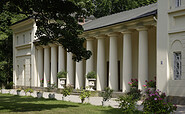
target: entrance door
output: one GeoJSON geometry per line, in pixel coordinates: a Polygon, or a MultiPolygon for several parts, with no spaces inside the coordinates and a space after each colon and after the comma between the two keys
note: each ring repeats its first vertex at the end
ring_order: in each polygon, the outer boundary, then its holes
{"type": "MultiPolygon", "coordinates": [[[[118,90],[121,91],[120,78],[121,80],[120,73],[120,61],[118,61],[118,90]]],[[[107,87],[109,87],[109,61],[107,61],[107,87]]]]}

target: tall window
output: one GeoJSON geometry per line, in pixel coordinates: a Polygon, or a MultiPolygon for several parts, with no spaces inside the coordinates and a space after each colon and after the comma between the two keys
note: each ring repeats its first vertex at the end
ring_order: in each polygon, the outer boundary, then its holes
{"type": "Polygon", "coordinates": [[[181,0],[175,0],[176,4],[176,7],[180,7],[181,5],[181,0]]]}
{"type": "Polygon", "coordinates": [[[19,43],[19,37],[17,35],[17,46],[19,43]]]}
{"type": "Polygon", "coordinates": [[[181,67],[182,69],[181,60],[181,52],[174,52],[174,80],[180,80],[181,78],[181,67]]]}
{"type": "Polygon", "coordinates": [[[25,44],[25,35],[23,35],[23,44],[25,44]]]}

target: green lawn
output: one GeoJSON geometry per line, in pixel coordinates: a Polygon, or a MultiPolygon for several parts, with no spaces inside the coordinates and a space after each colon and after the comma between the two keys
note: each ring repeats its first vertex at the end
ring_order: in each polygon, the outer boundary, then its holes
{"type": "Polygon", "coordinates": [[[31,97],[23,96],[17,96],[6,94],[0,94],[0,113],[45,113],[45,114],[49,113],[53,113],[70,114],[118,114],[122,113],[120,109],[117,109],[109,107],[95,106],[88,104],[82,104],[69,102],[53,100],[45,99],[39,99],[31,97]]]}

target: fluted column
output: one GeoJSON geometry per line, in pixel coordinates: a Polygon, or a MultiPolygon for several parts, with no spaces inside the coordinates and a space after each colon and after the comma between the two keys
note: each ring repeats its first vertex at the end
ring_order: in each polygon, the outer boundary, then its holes
{"type": "Polygon", "coordinates": [[[136,29],[139,31],[139,48],[138,63],[138,89],[144,90],[142,89],[144,89],[143,85],[145,85],[145,80],[148,80],[148,33],[147,28],[143,27],[141,28],[136,29]]]}
{"type": "Polygon", "coordinates": [[[104,90],[104,89],[106,86],[106,80],[107,82],[106,78],[106,74],[105,70],[106,72],[106,68],[105,53],[105,38],[108,36],[102,35],[98,37],[97,38],[98,42],[98,46],[96,47],[98,47],[97,52],[97,90],[99,91],[104,90]]]}
{"type": "Polygon", "coordinates": [[[75,75],[74,70],[75,70],[74,67],[74,61],[72,59],[72,53],[68,52],[67,55],[67,73],[68,71],[67,76],[67,86],[69,84],[74,85],[74,73],[75,75]]]}
{"type": "Polygon", "coordinates": [[[43,73],[44,67],[43,69],[44,65],[43,57],[44,55],[43,56],[44,52],[43,54],[43,48],[41,47],[37,47],[38,51],[38,58],[37,62],[38,68],[38,76],[37,74],[38,78],[37,76],[38,80],[37,84],[38,82],[38,87],[41,87],[41,81],[44,77],[43,73]]]}
{"type": "Polygon", "coordinates": [[[117,91],[118,91],[118,56],[117,43],[117,39],[119,36],[119,34],[117,33],[112,33],[108,36],[110,36],[110,41],[109,56],[109,87],[114,90],[117,91]]]}
{"type": "MultiPolygon", "coordinates": [[[[94,47],[93,43],[94,45],[94,39],[92,38],[87,38],[86,41],[87,39],[86,49],[91,51],[92,52],[92,56],[87,60],[86,61],[86,74],[87,76],[88,72],[94,71],[94,52],[93,45],[94,47]]],[[[88,86],[88,81],[86,77],[85,80],[85,86],[88,86]]]]}
{"type": "Polygon", "coordinates": [[[58,72],[63,71],[65,71],[65,51],[61,45],[59,45],[58,50],[58,72]]]}
{"type": "Polygon", "coordinates": [[[75,83],[75,89],[80,89],[80,87],[84,87],[84,81],[85,77],[83,71],[83,59],[82,61],[76,62],[76,71],[75,80],[76,78],[75,83]]]}
{"type": "Polygon", "coordinates": [[[51,84],[57,84],[57,76],[56,78],[57,72],[57,45],[53,44],[48,45],[51,47],[51,84]]]}
{"type": "Polygon", "coordinates": [[[49,46],[43,46],[44,50],[44,87],[48,87],[48,85],[47,81],[50,80],[50,50],[49,46]]]}
{"type": "Polygon", "coordinates": [[[129,87],[128,83],[131,79],[132,75],[132,47],[131,36],[131,32],[129,31],[124,31],[126,32],[122,32],[123,36],[123,84],[122,91],[125,92],[129,92],[130,90],[130,85],[129,87]]]}

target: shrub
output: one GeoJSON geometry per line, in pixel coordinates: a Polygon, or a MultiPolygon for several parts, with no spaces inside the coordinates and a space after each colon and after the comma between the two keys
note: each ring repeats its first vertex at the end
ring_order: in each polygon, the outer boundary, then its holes
{"type": "Polygon", "coordinates": [[[91,93],[91,92],[83,89],[79,96],[82,102],[83,103],[85,99],[86,98],[90,97],[91,93]]]}
{"type": "Polygon", "coordinates": [[[26,94],[28,92],[33,93],[33,89],[29,88],[28,88],[24,90],[26,94]]]}
{"type": "Polygon", "coordinates": [[[139,90],[136,88],[132,88],[129,90],[131,91],[126,94],[128,95],[132,95],[133,97],[133,99],[138,100],[140,99],[142,94],[141,95],[141,90],[139,90]]]}
{"type": "Polygon", "coordinates": [[[177,107],[171,103],[165,101],[166,97],[165,93],[162,93],[158,90],[153,93],[148,89],[146,93],[147,93],[147,97],[145,98],[143,103],[142,103],[144,106],[143,110],[145,114],[146,113],[170,113],[176,110],[177,107]]]}
{"type": "Polygon", "coordinates": [[[146,81],[148,80],[144,81],[148,84],[142,86],[146,87],[151,88],[156,88],[156,80],[154,80],[146,81]]]}
{"type": "Polygon", "coordinates": [[[58,71],[57,77],[60,78],[66,78],[67,76],[67,72],[65,71],[60,71],[59,73],[58,71]]]}
{"type": "Polygon", "coordinates": [[[102,98],[103,96],[103,101],[107,101],[111,99],[112,97],[113,90],[108,87],[106,87],[104,92],[101,93],[102,98]]]}
{"type": "Polygon", "coordinates": [[[120,109],[125,113],[134,113],[132,112],[136,111],[136,106],[135,108],[136,104],[136,99],[133,99],[135,98],[131,95],[123,95],[125,96],[120,96],[117,101],[121,102],[119,104],[120,109]]]}
{"type": "Polygon", "coordinates": [[[44,83],[44,79],[42,78],[40,81],[41,85],[42,84],[44,83]]]}
{"type": "Polygon", "coordinates": [[[132,81],[127,83],[131,86],[129,87],[134,87],[138,88],[138,80],[136,79],[132,79],[130,80],[132,81]]]}
{"type": "Polygon", "coordinates": [[[63,96],[65,97],[69,95],[70,95],[73,90],[73,87],[70,85],[67,86],[66,85],[62,92],[63,96]]]}
{"type": "Polygon", "coordinates": [[[14,84],[15,83],[11,82],[7,84],[6,83],[5,89],[12,89],[14,84]]]}
{"type": "Polygon", "coordinates": [[[91,72],[87,72],[89,73],[85,76],[89,79],[96,79],[97,75],[96,76],[96,72],[92,71],[91,72]]]}

